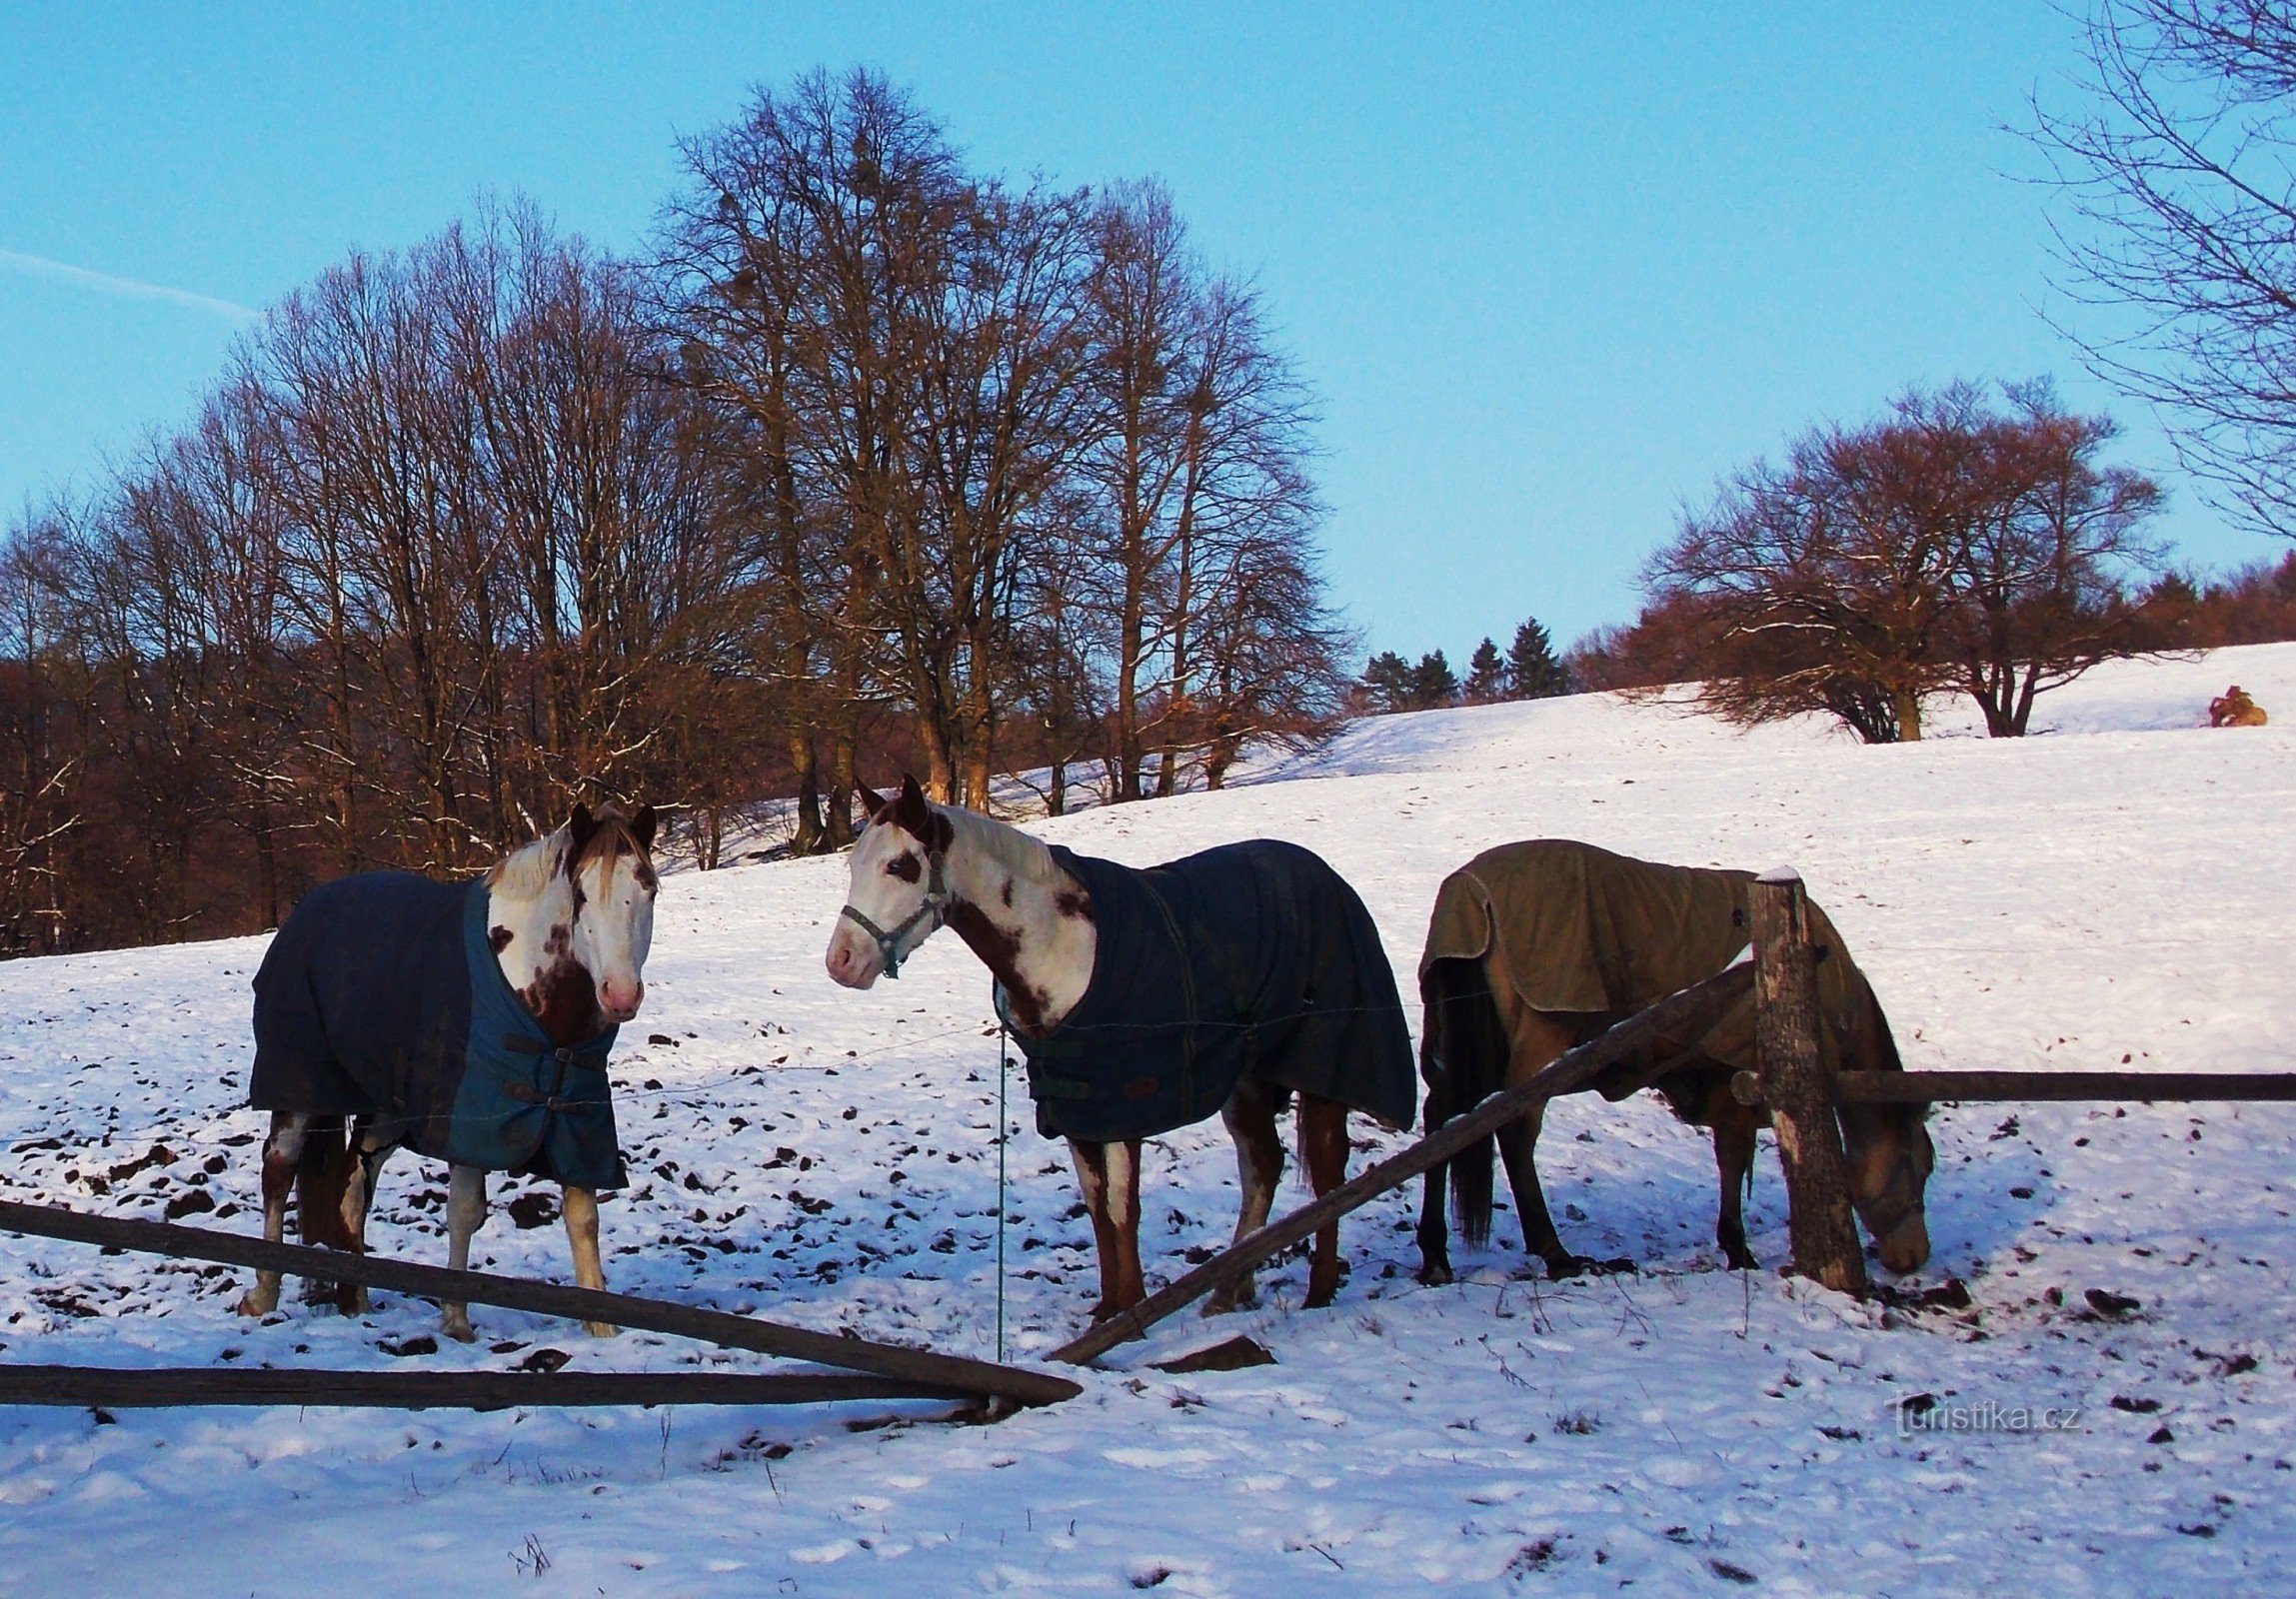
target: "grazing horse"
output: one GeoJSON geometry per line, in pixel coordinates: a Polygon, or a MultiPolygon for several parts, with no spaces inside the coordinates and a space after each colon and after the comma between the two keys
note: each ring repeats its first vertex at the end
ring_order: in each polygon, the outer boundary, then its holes
{"type": "Polygon", "coordinates": [[[2209,707],[2210,724],[2211,728],[2230,727],[2260,727],[2268,725],[2268,716],[2240,686],[2232,685],[2224,695],[2212,700],[2209,707]]]}
{"type": "MultiPolygon", "coordinates": [[[[864,791],[873,817],[853,850],[850,893],[825,954],[829,974],[845,987],[866,988],[898,969],[939,925],[949,924],[994,973],[998,1004],[1026,1057],[1041,1133],[1067,1137],[1098,1245],[1102,1285],[1095,1320],[1125,1311],[1145,1297],[1139,1238],[1142,1140],[1219,1112],[1235,1145],[1241,1192],[1238,1240],[1265,1224],[1285,1157],[1275,1118],[1294,1091],[1302,1158],[1317,1195],[1344,1181],[1350,1106],[1398,1127],[1411,1119],[1414,1096],[1407,1028],[1376,929],[1353,890],[1322,860],[1298,846],[1266,840],[1229,845],[1144,871],[1076,854],[967,809],[928,802],[912,777],[890,803],[864,791]]],[[[1339,1282],[1336,1223],[1316,1234],[1306,1305],[1328,1305],[1339,1282]]],[[[1251,1301],[1249,1276],[1211,1297],[1206,1314],[1251,1301]]]]}
{"type": "MultiPolygon", "coordinates": [[[[1492,848],[1446,879],[1438,894],[1421,968],[1424,1123],[1429,1132],[1493,1092],[1519,1084],[1566,1051],[1679,988],[1723,970],[1747,945],[1746,887],[1752,873],[1665,866],[1566,840],[1541,840],[1492,848]]],[[[1613,1100],[1652,1086],[1684,1122],[1711,1129],[1720,1187],[1716,1240],[1733,1269],[1756,1265],[1743,1236],[1742,1201],[1767,1108],[1740,1105],[1728,1087],[1735,1071],[1756,1066],[1750,994],[1696,1036],[1660,1040],[1592,1084],[1613,1100]]],[[[1839,1105],[1852,1201],[1887,1268],[1916,1270],[1929,1255],[1922,1195],[1935,1158],[1920,1105],[1839,1105]]],[[[1811,937],[1820,950],[1818,981],[1822,1052],[1827,1070],[1902,1070],[1885,1015],[1823,912],[1811,905],[1811,937]]],[[[1418,1234],[1423,1282],[1451,1280],[1443,1209],[1445,1177],[1455,1186],[1458,1224],[1472,1243],[1487,1238],[1492,1207],[1491,1137],[1427,1172],[1418,1234]]],[[[1540,1255],[1551,1278],[1631,1266],[1631,1261],[1596,1261],[1567,1250],[1554,1229],[1533,1157],[1543,1103],[1495,1135],[1529,1250],[1540,1255]]]]}
{"type": "MultiPolygon", "coordinates": [[[[596,1190],[624,1185],[605,1068],[617,1027],[639,1011],[658,880],[651,859],[655,811],[576,808],[566,826],[513,852],[472,883],[443,883],[407,872],[369,872],[336,880],[307,893],[279,930],[255,978],[253,1107],[273,1112],[262,1165],[266,1238],[281,1240],[288,1194],[295,1189],[304,1241],[360,1252],[382,1165],[402,1143],[449,1163],[449,1266],[467,1268],[470,1240],[487,1213],[486,1171],[507,1170],[557,1179],[578,1285],[603,1288],[596,1190]]],[[[261,1271],[239,1310],[263,1316],[278,1306],[280,1274],[261,1271]]],[[[443,1305],[443,1331],[462,1342],[475,1337],[464,1304],[443,1305]]],[[[336,1298],[347,1314],[366,1309],[365,1289],[344,1285],[336,1298]]]]}

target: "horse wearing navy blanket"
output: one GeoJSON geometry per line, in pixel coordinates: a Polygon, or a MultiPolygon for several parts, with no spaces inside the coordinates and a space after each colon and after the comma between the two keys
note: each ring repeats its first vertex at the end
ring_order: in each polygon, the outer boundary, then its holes
{"type": "MultiPolygon", "coordinates": [[[[1100,1252],[1102,1292],[1095,1319],[1125,1311],[1146,1296],[1138,1239],[1142,1140],[1220,1113],[1235,1144],[1242,1196],[1237,1239],[1265,1224],[1284,1157],[1274,1118],[1296,1092],[1302,1159],[1317,1195],[1344,1181],[1349,1107],[1398,1128],[1415,1112],[1414,1066],[1402,1010],[1376,928],[1355,892],[1317,855],[1273,839],[1231,844],[1144,870],[1076,854],[966,809],[929,803],[912,778],[891,803],[863,791],[873,818],[853,851],[850,894],[826,953],[830,976],[854,989],[891,975],[940,924],[951,925],[996,976],[996,999],[1026,1058],[1041,1133],[1068,1138],[1100,1252]]],[[[1335,1222],[1316,1235],[1306,1305],[1329,1304],[1339,1280],[1335,1222]]],[[[1250,1300],[1249,1277],[1209,1301],[1207,1314],[1250,1300]]]]}
{"type": "MultiPolygon", "coordinates": [[[[405,872],[370,872],[336,880],[307,893],[279,930],[255,978],[253,1106],[273,1112],[263,1169],[266,1238],[281,1239],[288,1193],[295,1189],[304,1240],[359,1252],[382,1165],[401,1144],[450,1163],[449,1265],[466,1268],[470,1239],[485,1217],[487,1170],[543,1175],[559,1182],[578,1284],[602,1289],[596,1190],[624,1185],[605,1069],[617,1027],[639,1011],[658,882],[650,857],[656,814],[576,807],[567,826],[512,853],[478,880],[452,884],[405,872]]],[[[278,1306],[280,1274],[263,1271],[239,1308],[266,1315],[278,1306]]],[[[474,1338],[465,1305],[443,1305],[444,1331],[463,1342],[474,1338]]],[[[337,1300],[348,1313],[366,1309],[364,1289],[344,1286],[337,1300]]]]}

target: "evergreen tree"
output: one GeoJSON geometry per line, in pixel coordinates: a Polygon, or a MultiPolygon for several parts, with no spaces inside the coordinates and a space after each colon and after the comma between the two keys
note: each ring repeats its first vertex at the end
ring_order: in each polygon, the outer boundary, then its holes
{"type": "Polygon", "coordinates": [[[1410,699],[1412,709],[1439,709],[1453,704],[1458,696],[1459,684],[1442,651],[1438,649],[1422,657],[1410,675],[1410,699]]]}
{"type": "Polygon", "coordinates": [[[1380,652],[1370,659],[1362,676],[1362,686],[1372,704],[1380,711],[1390,712],[1412,709],[1413,673],[1410,665],[1394,652],[1380,652]]]}
{"type": "Polygon", "coordinates": [[[1467,701],[1474,704],[1490,703],[1507,697],[1507,676],[1505,664],[1493,641],[1487,635],[1478,645],[1470,660],[1469,672],[1464,685],[1464,694],[1467,701]]]}
{"type": "Polygon", "coordinates": [[[1547,630],[1533,619],[1526,619],[1517,629],[1507,657],[1507,671],[1511,696],[1517,699],[1549,698],[1569,694],[1572,690],[1568,672],[1554,653],[1547,630]]]}

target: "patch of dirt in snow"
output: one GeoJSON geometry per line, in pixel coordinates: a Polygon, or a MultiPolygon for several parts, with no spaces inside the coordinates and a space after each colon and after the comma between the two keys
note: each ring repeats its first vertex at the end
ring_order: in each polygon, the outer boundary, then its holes
{"type": "MultiPolygon", "coordinates": [[[[242,1593],[355,1548],[373,1586],[461,1589],[484,1577],[619,1594],[1162,1591],[1633,1590],[2250,1592],[2271,1585],[2293,1537],[2296,1111],[2277,1105],[1939,1106],[1930,1267],[1887,1303],[1855,1305],[1798,1282],[1719,1269],[1708,1149],[1646,1096],[1556,1104],[1542,1146],[1548,1192],[1576,1248],[1640,1260],[1642,1275],[1550,1284],[1525,1273],[1510,1216],[1443,1290],[1414,1284],[1410,1192],[1349,1218],[1340,1302],[1307,1314],[1298,1259],[1263,1274],[1260,1308],[1211,1325],[1183,1316],[1117,1354],[1077,1401],[987,1427],[944,1424],[940,1405],[494,1413],[0,1410],[0,1594],[102,1593],[149,1569],[182,1595],[242,1593]],[[1275,1364],[1179,1373],[1155,1365],[1233,1335],[1264,1345],[1275,1364]],[[2071,1426],[2012,1432],[2003,1417],[2045,1409],[2071,1426]]],[[[1800,867],[1871,973],[1912,1067],[2281,1069],[2296,1041],[2296,916],[2283,880],[2296,832],[2296,646],[2108,668],[2043,704],[2048,737],[1864,749],[1807,726],[1740,735],[1675,710],[1597,697],[1367,722],[1312,757],[1255,761],[1234,790],[1041,822],[1045,836],[1139,863],[1257,833],[1322,850],[1365,893],[1399,972],[1411,971],[1435,881],[1482,846],[1520,836],[1573,835],[1664,860],[1800,867]],[[2237,680],[2283,720],[2260,732],[2199,729],[2207,698],[2237,680]]],[[[613,1287],[974,1354],[995,1352],[997,1045],[983,973],[954,939],[935,940],[894,983],[857,996],[829,984],[819,958],[845,887],[843,861],[775,861],[672,877],[661,903],[644,1036],[613,1063],[634,1185],[604,1210],[613,1287]]],[[[248,984],[262,939],[0,965],[0,1192],[100,1211],[254,1230],[260,1119],[245,1110],[248,984]]],[[[261,1324],[234,1315],[240,1273],[0,1237],[0,1360],[455,1369],[765,1369],[767,1362],[637,1333],[595,1341],[565,1323],[480,1307],[477,1345],[438,1341],[435,1308],[387,1295],[355,1321],[296,1303],[261,1324]]],[[[1064,1150],[1035,1137],[1016,1072],[1006,1317],[1015,1356],[1042,1354],[1078,1330],[1098,1285],[1064,1150]]],[[[1233,1156],[1214,1126],[1155,1141],[1144,1201],[1150,1275],[1173,1276],[1232,1227],[1233,1156]]],[[[478,1265],[567,1280],[552,1195],[499,1181],[478,1265]]],[[[442,1258],[444,1172],[405,1156],[384,1176],[374,1232],[387,1253],[442,1258]]],[[[1766,1151],[1747,1218],[1757,1254],[1784,1257],[1782,1192],[1766,1151]]],[[[1402,1141],[1358,1125],[1359,1162],[1402,1141]]]]}

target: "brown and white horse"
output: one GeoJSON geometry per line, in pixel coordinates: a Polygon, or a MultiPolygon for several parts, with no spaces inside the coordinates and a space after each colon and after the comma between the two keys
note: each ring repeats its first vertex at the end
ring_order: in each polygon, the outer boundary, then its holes
{"type": "MultiPolygon", "coordinates": [[[[580,1043],[636,1016],[644,997],[643,966],[649,952],[658,879],[650,854],[657,819],[650,805],[627,817],[610,804],[595,814],[578,805],[565,826],[512,852],[487,872],[487,926],[499,969],[558,1046],[580,1043]]],[[[355,1117],[346,1135],[341,1118],[277,1111],[263,1149],[264,1236],[281,1241],[289,1192],[297,1191],[305,1238],[352,1251],[364,1251],[366,1223],[383,1165],[399,1146],[405,1130],[371,1115],[355,1117]]],[[[487,1215],[486,1169],[451,1163],[447,1212],[450,1268],[467,1268],[471,1239],[487,1215]]],[[[579,1286],[604,1288],[596,1192],[569,1184],[562,1189],[562,1212],[579,1286]]],[[[262,1272],[237,1308],[257,1317],[277,1308],[281,1284],[278,1272],[262,1272]]],[[[444,1333],[466,1343],[475,1337],[465,1304],[444,1303],[444,1333]]],[[[347,1313],[367,1309],[365,1289],[345,1286],[337,1301],[347,1313]]],[[[587,1331],[610,1336],[616,1328],[591,1322],[587,1331]]]]}
{"type": "MultiPolygon", "coordinates": [[[[849,898],[827,948],[828,975],[848,988],[867,989],[945,924],[953,928],[1003,985],[1015,1028],[1038,1034],[1056,1028],[1083,999],[1094,975],[1098,938],[1091,898],[1037,838],[973,811],[929,802],[911,778],[891,802],[863,790],[872,818],[853,850],[849,898]]],[[[1146,1297],[1139,1239],[1142,1140],[1096,1143],[1070,1138],[1071,1154],[1096,1237],[1102,1279],[1095,1320],[1122,1312],[1146,1297]]],[[[1234,1236],[1239,1240],[1266,1223],[1285,1158],[1275,1121],[1287,1091],[1244,1075],[1219,1111],[1235,1146],[1242,1198],[1234,1236]]],[[[1301,1151],[1313,1188],[1319,1195],[1343,1182],[1348,1148],[1345,1105],[1304,1092],[1297,1097],[1301,1151]]],[[[1306,1305],[1328,1305],[1339,1285],[1335,1223],[1316,1235],[1306,1305]]],[[[1207,1301],[1206,1315],[1252,1302],[1248,1276],[1207,1301]]]]}

